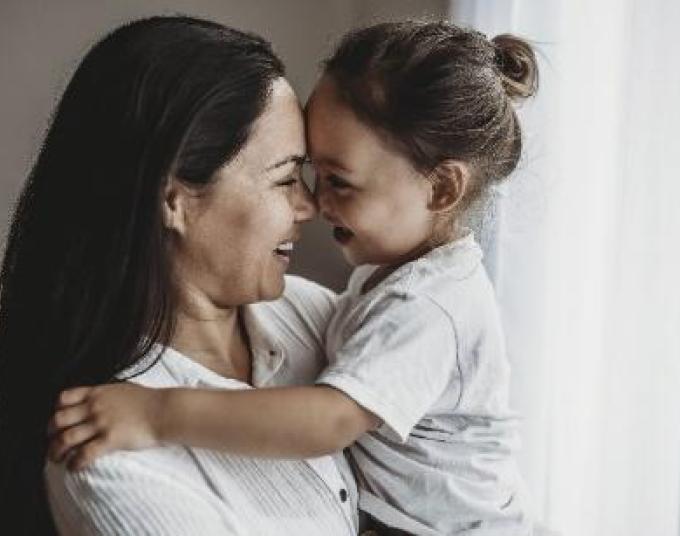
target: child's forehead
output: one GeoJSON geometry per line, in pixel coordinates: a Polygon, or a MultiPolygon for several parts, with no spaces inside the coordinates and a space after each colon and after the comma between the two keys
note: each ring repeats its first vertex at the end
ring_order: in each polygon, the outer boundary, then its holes
{"type": "Polygon", "coordinates": [[[337,155],[322,153],[318,153],[314,159],[313,163],[318,166],[332,168],[340,171],[351,172],[352,170],[350,165],[344,160],[337,155]]]}
{"type": "Polygon", "coordinates": [[[377,157],[384,158],[388,156],[372,137],[365,136],[363,132],[349,128],[344,128],[341,121],[336,121],[330,128],[326,125],[312,125],[308,137],[307,149],[310,157],[315,165],[331,168],[340,171],[350,171],[364,165],[377,157]]]}
{"type": "Polygon", "coordinates": [[[385,135],[359,118],[350,107],[339,97],[333,81],[324,76],[318,83],[308,101],[306,108],[307,147],[310,156],[315,164],[341,171],[345,170],[349,171],[374,166],[381,162],[383,167],[403,158],[388,141],[385,135]]]}
{"type": "Polygon", "coordinates": [[[316,96],[310,107],[309,103],[306,110],[306,120],[307,136],[311,146],[323,147],[324,151],[329,151],[334,154],[348,152],[367,147],[377,148],[384,145],[380,135],[372,128],[361,121],[351,109],[345,104],[332,99],[326,99],[322,96],[316,96]]]}
{"type": "Polygon", "coordinates": [[[354,114],[350,107],[339,98],[332,83],[321,80],[317,85],[310,96],[305,107],[305,116],[308,126],[318,126],[317,123],[324,122],[335,122],[348,116],[353,116],[354,114]]]}

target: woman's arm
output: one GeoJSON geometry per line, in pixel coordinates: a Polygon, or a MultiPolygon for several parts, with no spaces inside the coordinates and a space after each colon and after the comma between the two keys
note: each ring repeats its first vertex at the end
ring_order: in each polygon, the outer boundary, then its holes
{"type": "Polygon", "coordinates": [[[54,432],[50,452],[51,459],[58,461],[68,456],[70,468],[82,468],[99,456],[113,450],[146,448],[166,442],[220,450],[248,456],[282,458],[303,458],[319,456],[340,450],[350,444],[365,432],[378,426],[379,420],[342,392],[327,386],[280,387],[245,390],[210,390],[181,388],[151,389],[131,384],[119,384],[94,387],[77,388],[63,393],[51,425],[54,432]]]}

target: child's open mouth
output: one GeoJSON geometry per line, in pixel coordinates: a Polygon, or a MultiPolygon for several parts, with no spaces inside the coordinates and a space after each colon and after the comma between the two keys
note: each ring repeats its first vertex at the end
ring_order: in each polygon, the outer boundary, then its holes
{"type": "Polygon", "coordinates": [[[343,245],[347,243],[354,235],[350,230],[336,225],[333,229],[333,235],[336,241],[343,245]]]}

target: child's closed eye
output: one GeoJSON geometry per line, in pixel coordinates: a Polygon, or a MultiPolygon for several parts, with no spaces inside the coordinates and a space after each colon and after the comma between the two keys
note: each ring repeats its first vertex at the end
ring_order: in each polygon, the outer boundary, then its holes
{"type": "Polygon", "coordinates": [[[327,181],[332,188],[339,190],[345,189],[351,187],[351,184],[343,178],[333,174],[329,174],[326,178],[327,181]]]}

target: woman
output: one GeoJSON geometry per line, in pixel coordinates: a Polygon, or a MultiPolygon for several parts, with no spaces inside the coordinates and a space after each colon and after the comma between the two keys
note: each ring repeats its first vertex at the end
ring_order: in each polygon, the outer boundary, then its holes
{"type": "Polygon", "coordinates": [[[302,118],[295,95],[283,76],[283,66],[263,39],[209,22],[182,17],[144,19],[119,28],[96,45],[83,60],[61,100],[35,166],[23,190],[12,223],[0,281],[1,496],[4,524],[19,533],[44,534],[53,531],[46,499],[48,494],[58,531],[70,534],[352,534],[355,529],[355,492],[344,461],[327,457],[300,461],[249,460],[204,450],[170,447],[108,456],[86,471],[71,473],[60,466],[46,465],[47,495],[43,479],[47,424],[57,395],[64,387],[125,379],[152,386],[201,386],[236,388],[312,381],[323,365],[320,348],[321,329],[332,308],[333,296],[313,283],[283,276],[301,224],[313,216],[314,207],[299,175],[305,151],[302,118]]]}

